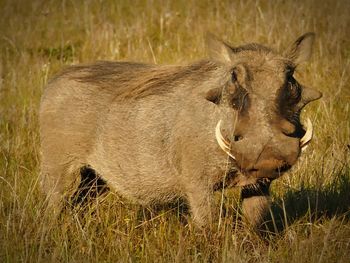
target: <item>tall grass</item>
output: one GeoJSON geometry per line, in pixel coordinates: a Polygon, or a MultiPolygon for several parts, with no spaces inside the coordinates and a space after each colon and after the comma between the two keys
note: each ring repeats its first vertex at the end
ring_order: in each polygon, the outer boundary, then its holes
{"type": "Polygon", "coordinates": [[[38,1],[0,0],[0,262],[132,262],[136,261],[151,262],[348,262],[350,258],[350,170],[349,166],[350,140],[350,81],[350,2],[346,0],[332,1],[242,1],[195,1],[191,0],[137,1],[38,1]],[[203,34],[209,30],[234,44],[258,42],[271,46],[282,52],[298,36],[308,31],[317,32],[317,39],[313,56],[310,63],[299,68],[297,74],[301,82],[319,89],[325,94],[322,100],[309,106],[303,114],[313,120],[316,132],[313,142],[292,171],[272,184],[273,201],[270,220],[267,224],[269,231],[262,239],[239,221],[237,190],[225,193],[226,214],[220,229],[211,235],[203,235],[187,221],[188,215],[180,201],[172,206],[151,209],[132,204],[112,193],[98,200],[84,216],[72,213],[58,219],[52,217],[46,209],[45,199],[38,186],[38,165],[40,161],[37,117],[41,94],[49,77],[67,65],[98,60],[126,60],[156,63],[186,63],[205,57],[203,34]]]}

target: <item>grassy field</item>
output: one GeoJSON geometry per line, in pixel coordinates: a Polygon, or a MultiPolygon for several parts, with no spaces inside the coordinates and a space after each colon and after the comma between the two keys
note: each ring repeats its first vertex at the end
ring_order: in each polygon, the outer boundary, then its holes
{"type": "Polygon", "coordinates": [[[350,2],[346,0],[332,1],[250,1],[189,0],[169,1],[37,1],[0,0],[0,262],[349,262],[350,258],[350,68],[350,2]],[[263,239],[240,223],[237,190],[225,192],[225,205],[227,212],[219,229],[209,237],[200,233],[186,220],[187,215],[181,202],[169,207],[148,209],[132,204],[112,193],[98,200],[83,217],[75,214],[54,219],[46,209],[46,202],[38,186],[40,156],[38,126],[38,109],[42,92],[49,78],[67,65],[100,60],[129,60],[163,64],[191,62],[206,56],[204,35],[208,30],[236,45],[249,42],[263,43],[282,51],[300,35],[309,31],[316,31],[317,37],[312,60],[299,68],[298,78],[303,83],[321,90],[324,95],[320,101],[310,104],[302,115],[313,119],[315,130],[314,140],[292,171],[273,183],[272,190],[273,202],[268,231],[263,239]]]}

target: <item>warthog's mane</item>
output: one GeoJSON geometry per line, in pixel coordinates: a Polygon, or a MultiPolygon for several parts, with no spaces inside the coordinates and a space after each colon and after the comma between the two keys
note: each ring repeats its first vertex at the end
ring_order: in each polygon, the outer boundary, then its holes
{"type": "Polygon", "coordinates": [[[260,53],[268,54],[269,53],[274,51],[270,48],[260,44],[256,43],[250,43],[248,44],[236,47],[233,47],[231,48],[233,52],[238,53],[236,52],[249,51],[256,51],[260,53]]]}
{"type": "Polygon", "coordinates": [[[69,78],[80,82],[90,84],[98,88],[112,93],[115,99],[124,99],[131,98],[135,99],[153,95],[160,95],[170,92],[176,87],[180,86],[186,82],[201,82],[206,79],[209,79],[210,72],[216,70],[218,66],[214,61],[203,60],[193,64],[181,66],[177,65],[161,65],[147,64],[128,62],[122,62],[100,61],[94,64],[86,65],[72,66],[64,70],[60,75],[64,75],[69,78]]]}
{"type": "MultiPolygon", "coordinates": [[[[174,88],[182,86],[186,82],[194,85],[210,79],[212,77],[211,72],[216,70],[219,66],[216,62],[209,60],[202,60],[195,63],[187,65],[163,65],[147,64],[131,62],[122,62],[100,61],[93,64],[71,66],[61,72],[56,78],[64,75],[69,78],[80,82],[90,84],[105,91],[112,93],[115,99],[124,99],[131,98],[136,99],[152,95],[162,95],[171,92],[174,88]]],[[[273,51],[269,48],[255,43],[244,45],[232,48],[232,52],[243,53],[252,51],[265,55],[273,51]]]]}

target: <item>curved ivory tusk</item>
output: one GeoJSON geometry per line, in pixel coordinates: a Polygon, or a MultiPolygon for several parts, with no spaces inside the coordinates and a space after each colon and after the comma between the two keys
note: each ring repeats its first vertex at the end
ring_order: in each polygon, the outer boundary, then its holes
{"type": "Polygon", "coordinates": [[[235,159],[234,155],[230,153],[230,144],[223,136],[221,132],[221,121],[220,119],[216,126],[215,132],[215,136],[218,143],[221,149],[232,158],[235,160],[235,159]]]}
{"type": "Polygon", "coordinates": [[[312,123],[308,117],[306,125],[306,131],[304,135],[300,140],[300,147],[304,150],[306,149],[307,145],[311,140],[313,136],[313,127],[312,123]]]}

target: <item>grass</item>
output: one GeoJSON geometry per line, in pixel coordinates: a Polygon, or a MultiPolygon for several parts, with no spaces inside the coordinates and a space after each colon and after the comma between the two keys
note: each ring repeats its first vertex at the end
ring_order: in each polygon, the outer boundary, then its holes
{"type": "Polygon", "coordinates": [[[196,1],[190,0],[170,1],[38,1],[0,0],[0,262],[9,262],[221,262],[348,262],[350,255],[350,169],[349,165],[350,141],[350,66],[350,2],[345,0],[320,2],[315,0],[299,1],[196,1]],[[70,214],[58,219],[52,217],[46,209],[45,198],[38,187],[39,141],[37,117],[41,94],[49,78],[67,65],[100,60],[126,60],[156,63],[187,63],[206,56],[203,34],[209,30],[234,44],[257,42],[272,46],[281,52],[302,33],[313,31],[318,35],[311,62],[301,67],[297,74],[302,83],[318,88],[325,95],[320,101],[308,106],[304,115],[313,119],[316,132],[314,140],[293,170],[272,185],[273,204],[271,208],[271,219],[267,224],[271,231],[262,239],[240,222],[236,189],[225,194],[226,213],[221,228],[211,235],[204,235],[193,228],[191,223],[187,224],[187,215],[180,201],[172,206],[151,209],[132,204],[112,193],[97,201],[85,215],[70,214]]]}

